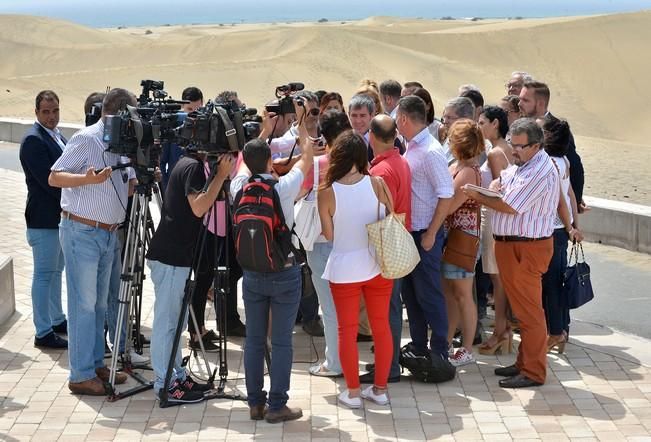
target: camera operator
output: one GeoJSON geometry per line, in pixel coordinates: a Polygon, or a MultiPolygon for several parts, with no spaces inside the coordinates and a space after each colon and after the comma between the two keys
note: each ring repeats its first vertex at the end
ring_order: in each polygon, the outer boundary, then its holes
{"type": "MultiPolygon", "coordinates": [[[[309,91],[302,90],[295,93],[293,96],[295,112],[295,119],[285,133],[281,136],[277,138],[273,138],[269,144],[273,158],[287,158],[291,153],[292,149],[296,147],[294,154],[300,153],[300,146],[296,143],[299,136],[299,126],[303,125],[309,136],[316,139],[320,137],[318,130],[319,103],[316,95],[309,91]],[[301,100],[304,105],[298,105],[297,100],[301,100]]],[[[279,119],[284,117],[285,121],[294,119],[293,114],[279,115],[265,110],[263,117],[262,130],[259,136],[262,139],[267,139],[272,132],[274,127],[279,119]]]]}
{"type": "MultiPolygon", "coordinates": [[[[301,297],[301,269],[292,257],[289,262],[282,271],[266,273],[244,270],[243,283],[243,297],[246,315],[246,336],[244,352],[244,362],[246,383],[251,420],[266,419],[270,424],[301,418],[302,409],[287,407],[292,361],[292,333],[301,297]],[[268,400],[264,387],[264,359],[270,314],[271,312],[271,365],[270,370],[271,386],[268,400]]],[[[303,180],[313,163],[314,148],[305,131],[301,130],[301,143],[304,147],[301,157],[287,174],[281,177],[273,189],[277,193],[287,226],[291,228],[294,222],[294,202],[300,191],[303,180]]],[[[236,195],[247,183],[251,175],[259,175],[265,179],[272,179],[272,167],[271,150],[264,140],[257,138],[248,142],[243,149],[243,162],[231,184],[231,194],[236,195]]]]}
{"type": "MultiPolygon", "coordinates": [[[[167,184],[171,173],[175,165],[184,153],[183,149],[176,143],[166,142],[162,144],[162,150],[160,158],[160,168],[162,173],[163,179],[161,183],[161,191],[164,192],[167,187],[167,184]]],[[[182,104],[182,111],[188,113],[192,112],[203,106],[203,93],[199,88],[190,86],[184,89],[181,96],[181,100],[190,102],[182,104]]]]}
{"type": "MultiPolygon", "coordinates": [[[[48,182],[52,186],[62,188],[60,238],[65,262],[68,300],[68,325],[70,374],[68,388],[76,394],[103,395],[107,394],[103,382],[108,381],[110,373],[108,368],[104,366],[104,338],[103,334],[112,265],[115,255],[121,252],[116,230],[125,218],[129,187],[128,172],[111,170],[122,160],[120,156],[106,151],[107,145],[102,141],[106,116],[116,114],[124,104],[136,105],[136,97],[125,89],[113,89],[103,98],[102,119],[95,124],[80,130],[71,138],[62,155],[52,166],[48,182]]],[[[118,384],[126,382],[126,375],[118,372],[114,381],[118,384]]]]}
{"type": "MultiPolygon", "coordinates": [[[[203,216],[211,209],[234,164],[233,156],[229,154],[220,155],[216,172],[206,189],[205,155],[186,149],[185,156],[181,157],[170,175],[164,201],[160,223],[152,239],[147,256],[155,291],[154,316],[150,348],[152,364],[155,376],[154,391],[158,399],[159,390],[163,387],[171,349],[174,342],[175,331],[182,309],[182,301],[193,258],[203,216]]],[[[175,359],[175,364],[170,385],[168,402],[175,404],[199,402],[203,400],[203,392],[209,389],[208,385],[195,383],[182,366],[181,350],[179,345],[175,359]]],[[[187,321],[187,315],[184,319],[184,328],[187,321]]]]}

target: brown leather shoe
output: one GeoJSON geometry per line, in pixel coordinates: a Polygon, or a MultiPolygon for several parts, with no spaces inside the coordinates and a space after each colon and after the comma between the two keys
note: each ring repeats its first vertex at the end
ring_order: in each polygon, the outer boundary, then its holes
{"type": "Polygon", "coordinates": [[[75,383],[71,382],[67,383],[70,390],[73,394],[85,395],[102,396],[107,395],[106,389],[102,380],[97,377],[81,382],[75,383]]]}
{"type": "Polygon", "coordinates": [[[277,423],[294,420],[298,419],[303,416],[302,410],[299,408],[292,408],[285,406],[279,410],[275,411],[268,410],[264,417],[267,423],[277,423]]]}
{"type": "Polygon", "coordinates": [[[250,419],[253,420],[260,420],[264,419],[265,415],[268,411],[266,405],[264,404],[259,404],[261,405],[250,406],[250,419]]]}
{"type": "MultiPolygon", "coordinates": [[[[97,375],[99,379],[105,382],[109,382],[110,376],[110,369],[107,367],[100,367],[95,370],[97,375]]],[[[127,381],[127,376],[125,373],[117,372],[115,378],[115,384],[122,384],[127,381]]]]}

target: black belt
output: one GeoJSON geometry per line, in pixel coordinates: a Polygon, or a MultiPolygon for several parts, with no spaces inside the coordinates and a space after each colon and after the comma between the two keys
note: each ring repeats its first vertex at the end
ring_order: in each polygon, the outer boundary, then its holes
{"type": "Polygon", "coordinates": [[[546,240],[551,238],[551,236],[544,237],[540,238],[533,238],[518,236],[511,236],[493,235],[495,241],[512,242],[528,242],[541,241],[546,240]]]}

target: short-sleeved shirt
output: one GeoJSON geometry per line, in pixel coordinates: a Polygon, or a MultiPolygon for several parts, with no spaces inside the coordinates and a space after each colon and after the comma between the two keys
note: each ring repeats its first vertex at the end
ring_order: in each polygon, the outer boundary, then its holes
{"type": "MultiPolygon", "coordinates": [[[[304,177],[302,172],[299,168],[294,167],[285,175],[280,178],[274,188],[278,194],[287,226],[291,229],[294,223],[294,203],[300,191],[304,177]]],[[[239,174],[231,182],[231,194],[233,199],[248,181],[250,177],[247,175],[239,174]]],[[[273,179],[273,175],[265,174],[260,175],[266,179],[273,179]]]]}
{"type": "Polygon", "coordinates": [[[188,200],[189,195],[202,192],[206,182],[203,162],[191,157],[181,157],[169,177],[167,190],[165,191],[160,223],[151,241],[147,258],[169,265],[179,267],[190,267],[192,263],[195,247],[201,224],[201,218],[195,216],[188,200]]]}
{"type": "Polygon", "coordinates": [[[507,236],[518,236],[530,238],[544,238],[552,235],[556,216],[559,198],[559,185],[558,174],[548,154],[542,149],[522,166],[512,166],[501,172],[503,201],[516,211],[516,215],[493,210],[492,219],[493,234],[507,236]]]}
{"type": "Polygon", "coordinates": [[[424,230],[428,228],[436,209],[439,198],[451,198],[454,194],[454,188],[451,176],[449,172],[447,162],[442,153],[440,144],[432,136],[426,127],[407,143],[407,149],[404,156],[407,160],[410,166],[412,182],[412,203],[411,224],[414,231],[424,230]]]}
{"type": "Polygon", "coordinates": [[[370,175],[382,177],[392,195],[395,213],[405,213],[405,225],[407,230],[411,231],[411,172],[407,160],[401,156],[398,150],[394,148],[373,158],[371,164],[370,175]]]}
{"type": "MultiPolygon", "coordinates": [[[[115,224],[122,223],[125,219],[128,196],[129,180],[135,176],[132,168],[113,171],[109,179],[99,184],[92,184],[69,188],[63,188],[61,194],[61,209],[80,217],[108,224],[115,224]]],[[[102,141],[104,129],[103,121],[99,120],[96,124],[84,128],[73,135],[67,144],[61,156],[53,165],[51,170],[79,174],[85,174],[89,167],[94,167],[98,171],[106,167],[129,162],[125,157],[107,151],[108,145],[102,141]]]]}

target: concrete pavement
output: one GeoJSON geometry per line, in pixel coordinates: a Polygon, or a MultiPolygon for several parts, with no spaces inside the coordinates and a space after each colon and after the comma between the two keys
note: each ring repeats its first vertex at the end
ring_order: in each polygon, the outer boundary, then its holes
{"type": "MultiPolygon", "coordinates": [[[[26,191],[22,174],[0,169],[0,186],[3,190],[3,205],[0,211],[0,251],[14,257],[17,312],[9,322],[0,327],[0,440],[94,440],[268,440],[301,441],[434,440],[651,440],[651,341],[587,322],[575,321],[572,327],[572,339],[564,355],[549,355],[548,383],[538,389],[504,390],[498,387],[493,367],[514,362],[515,355],[478,356],[479,363],[461,368],[453,381],[437,385],[410,382],[408,378],[390,386],[391,408],[366,404],[364,409],[354,411],[341,408],[336,402],[336,395],[344,385],[343,381],[312,377],[306,370],[315,357],[309,338],[297,327],[294,337],[295,351],[290,404],[304,408],[304,417],[298,421],[277,425],[249,421],[247,406],[241,402],[218,400],[190,406],[160,409],[150,391],[111,404],[103,398],[75,397],[67,389],[67,353],[62,351],[43,352],[33,347],[33,328],[29,293],[32,268],[31,252],[25,240],[23,212],[26,191]]],[[[615,298],[608,308],[611,312],[628,305],[648,313],[649,284],[638,276],[649,272],[646,257],[597,245],[588,245],[585,250],[592,265],[597,296],[594,306],[615,298]]],[[[245,393],[240,340],[235,338],[229,348],[230,388],[245,393]]],[[[153,292],[148,279],[145,287],[143,320],[146,328],[151,326],[153,292]]],[[[612,317],[589,313],[591,305],[574,313],[575,317],[595,321],[612,317]]],[[[360,362],[372,362],[368,344],[360,344],[360,362]]],[[[322,357],[323,338],[313,341],[322,357]]],[[[197,361],[192,361],[192,370],[201,375],[197,361]]]]}

